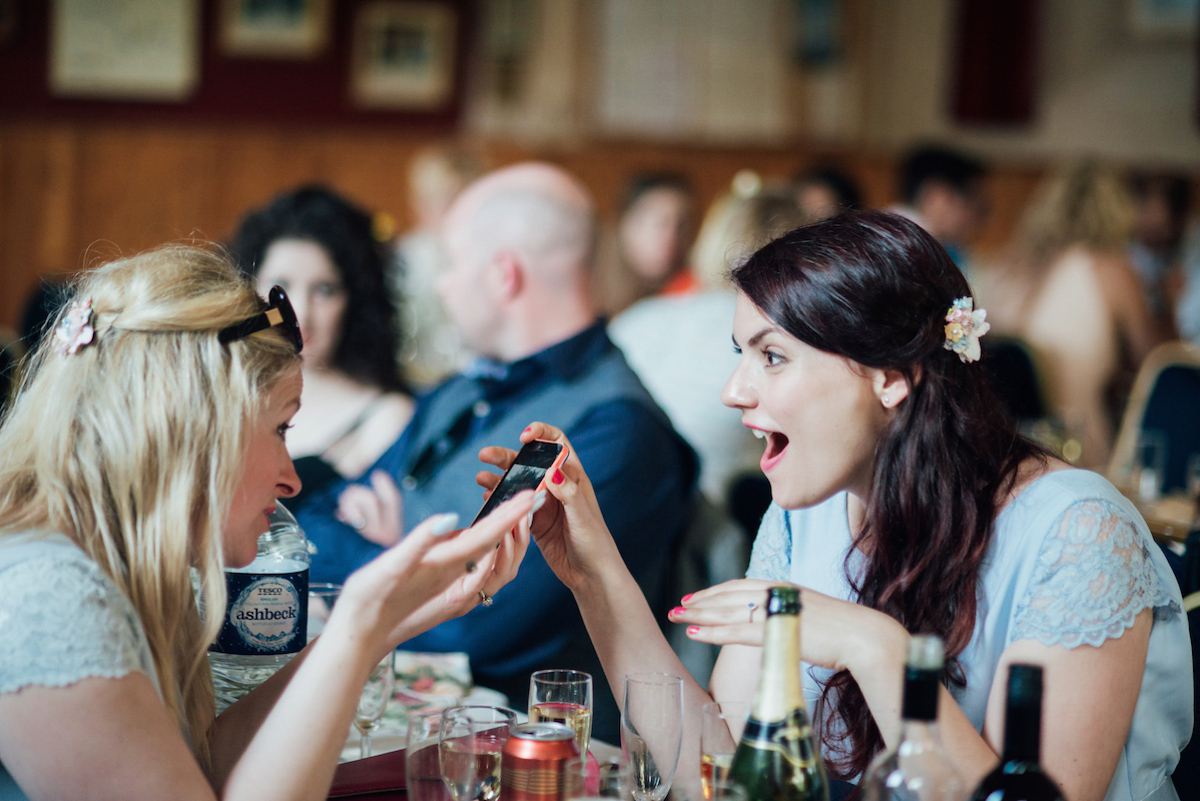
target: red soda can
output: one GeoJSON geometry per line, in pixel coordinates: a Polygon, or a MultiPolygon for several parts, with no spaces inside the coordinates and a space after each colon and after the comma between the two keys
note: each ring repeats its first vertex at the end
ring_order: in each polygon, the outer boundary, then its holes
{"type": "Polygon", "coordinates": [[[564,769],[567,761],[580,755],[572,730],[562,724],[541,722],[518,724],[511,726],[509,737],[503,749],[501,763],[501,794],[503,801],[559,801],[565,796],[564,769]]]}

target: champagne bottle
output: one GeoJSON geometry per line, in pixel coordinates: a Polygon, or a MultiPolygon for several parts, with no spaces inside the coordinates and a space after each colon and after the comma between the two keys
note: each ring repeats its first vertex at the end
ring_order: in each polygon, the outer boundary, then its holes
{"type": "Polygon", "coordinates": [[[1041,666],[1025,664],[1012,664],[1008,680],[1002,763],[983,779],[971,796],[971,801],[1064,801],[1061,791],[1039,766],[1042,688],[1043,673],[1041,666]]]}
{"type": "Polygon", "coordinates": [[[940,637],[930,635],[914,637],[910,640],[904,677],[901,738],[897,746],[879,755],[868,770],[863,783],[864,801],[959,801],[965,794],[966,788],[941,744],[936,725],[938,699],[944,659],[944,647],[940,637]]]}
{"type": "Polygon", "coordinates": [[[800,676],[799,616],[800,609],[799,590],[793,587],[773,587],[768,590],[762,665],[758,685],[748,721],[730,767],[729,780],[745,788],[749,801],[828,801],[829,787],[804,704],[800,676]]]}

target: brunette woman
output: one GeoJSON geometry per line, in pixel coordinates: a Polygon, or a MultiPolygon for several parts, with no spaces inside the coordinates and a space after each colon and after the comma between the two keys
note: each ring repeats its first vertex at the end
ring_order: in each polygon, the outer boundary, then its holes
{"type": "MultiPolygon", "coordinates": [[[[748,576],[686,597],[670,616],[695,639],[724,645],[710,684],[715,700],[749,700],[757,681],[766,586],[789,583],[802,587],[801,672],[829,773],[853,781],[878,751],[899,739],[901,680],[907,641],[915,633],[936,633],[946,641],[948,658],[937,722],[958,770],[973,784],[998,761],[1007,664],[1028,660],[1046,666],[1042,761],[1071,801],[1176,798],[1169,777],[1193,726],[1189,640],[1178,587],[1138,513],[1101,477],[1054,460],[1014,433],[987,385],[977,339],[988,331],[984,311],[974,309],[965,280],[941,247],[918,226],[894,214],[862,211],[800,228],[763,247],[731,274],[739,292],[732,336],[741,358],[722,396],[766,442],[760,463],[775,498],[758,534],[748,576]]],[[[612,685],[634,670],[682,671],[607,534],[582,464],[571,460],[547,483],[555,502],[535,518],[533,533],[547,561],[575,595],[612,685]]],[[[680,771],[695,774],[699,709],[710,694],[686,678],[687,733],[680,771]]],[[[564,438],[540,422],[523,437],[564,438]]],[[[482,454],[487,461],[506,465],[512,453],[498,448],[482,454]]]]}

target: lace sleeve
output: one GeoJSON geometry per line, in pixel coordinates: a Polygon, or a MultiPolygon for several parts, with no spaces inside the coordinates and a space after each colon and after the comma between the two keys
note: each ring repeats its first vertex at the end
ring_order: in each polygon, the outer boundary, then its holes
{"type": "Polygon", "coordinates": [[[131,604],[94,564],[81,560],[51,556],[28,559],[12,566],[0,573],[0,693],[12,692],[29,685],[64,687],[86,677],[116,678],[134,671],[144,672],[157,684],[157,679],[143,630],[131,604]]]}
{"type": "Polygon", "coordinates": [[[750,578],[774,581],[789,581],[792,544],[792,538],[785,511],[772,503],[764,517],[755,539],[746,576],[750,578]]]}
{"type": "Polygon", "coordinates": [[[1153,566],[1148,544],[1132,520],[1117,506],[1104,500],[1087,500],[1074,504],[1063,513],[1054,530],[1045,537],[1032,572],[1029,586],[1016,608],[1012,639],[1033,638],[1045,645],[1060,645],[1070,648],[1085,644],[1099,647],[1106,639],[1119,637],[1132,625],[1137,614],[1147,607],[1154,608],[1156,617],[1180,611],[1153,566]]]}

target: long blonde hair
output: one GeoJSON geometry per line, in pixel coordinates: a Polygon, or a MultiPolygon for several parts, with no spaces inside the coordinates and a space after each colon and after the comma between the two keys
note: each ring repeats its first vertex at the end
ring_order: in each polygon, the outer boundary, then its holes
{"type": "Polygon", "coordinates": [[[743,170],[735,179],[731,188],[713,201],[706,213],[690,255],[692,270],[699,283],[707,289],[733,289],[728,277],[731,270],[768,242],[801,225],[813,222],[800,207],[793,188],[783,185],[763,185],[758,176],[743,170]]]}
{"type": "Polygon", "coordinates": [[[201,766],[209,767],[208,729],[213,719],[213,697],[206,652],[219,630],[226,600],[222,564],[222,529],[244,466],[246,434],[266,392],[299,364],[299,355],[275,328],[223,345],[218,341],[217,330],[256,314],[263,307],[252,285],[222,256],[193,246],[168,246],[102,266],[82,277],[74,297],[92,299],[94,341],[71,355],[55,354],[51,335],[35,353],[0,432],[0,532],[28,530],[65,533],[104,570],[131,601],[145,630],[168,712],[189,735],[201,766]],[[197,570],[206,608],[197,609],[190,569],[197,570]]]}
{"type": "Polygon", "coordinates": [[[1107,252],[1123,249],[1133,231],[1135,213],[1132,200],[1118,172],[1095,161],[1085,160],[1067,166],[1048,177],[1035,194],[1019,225],[1018,232],[1018,246],[1025,256],[1036,264],[1044,265],[1052,261],[1066,248],[1073,245],[1081,245],[1095,251],[1107,252]]]}

